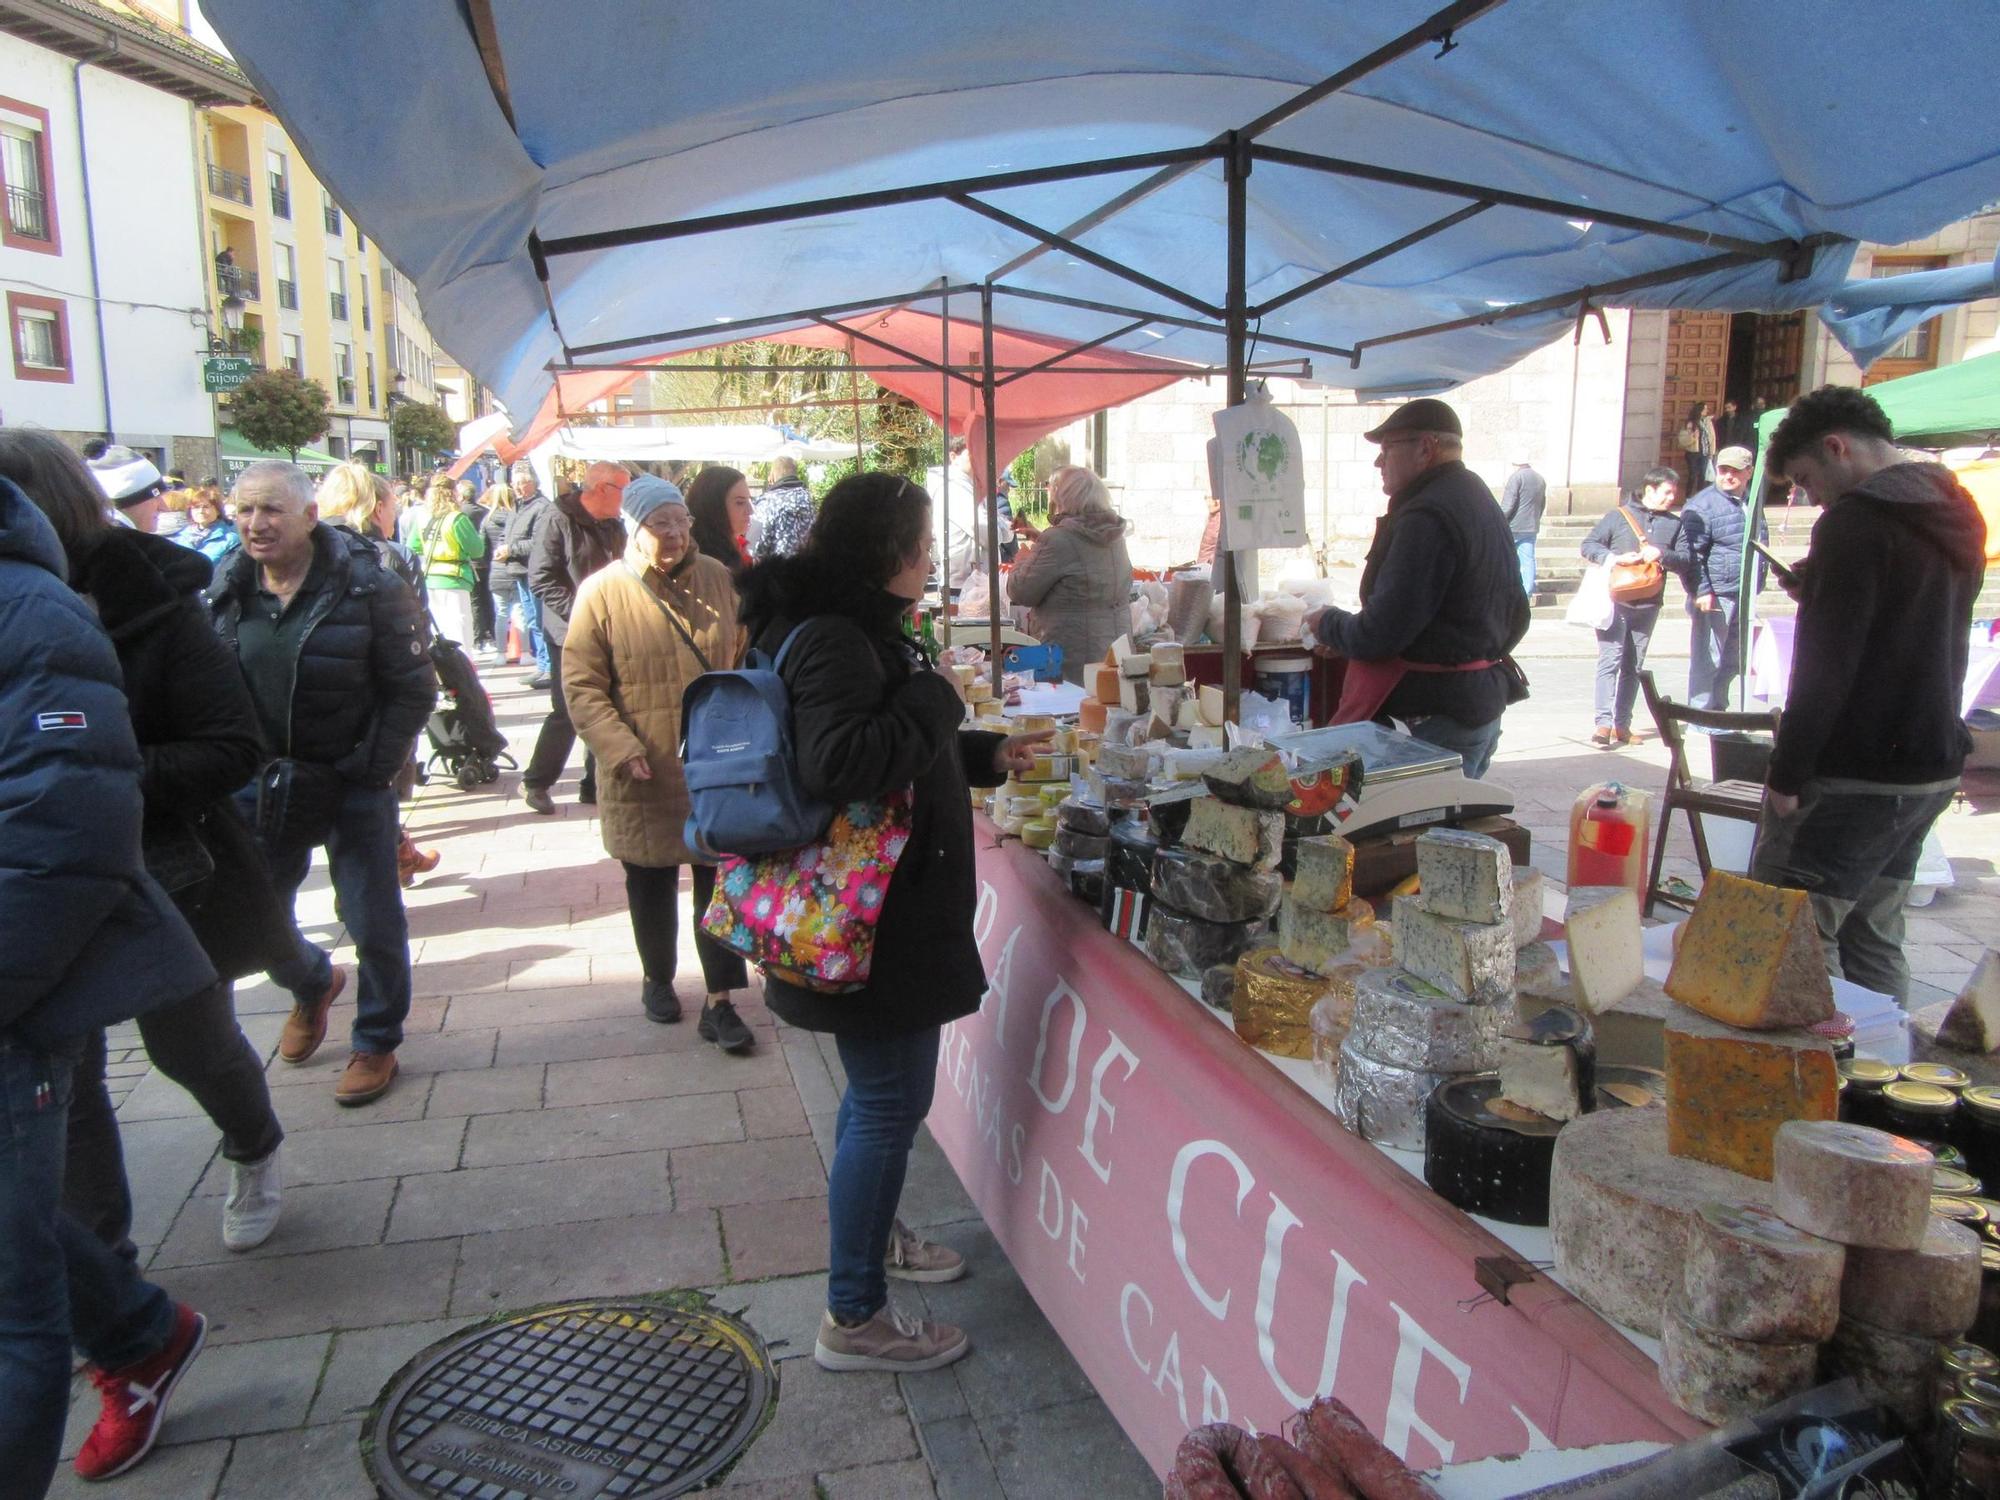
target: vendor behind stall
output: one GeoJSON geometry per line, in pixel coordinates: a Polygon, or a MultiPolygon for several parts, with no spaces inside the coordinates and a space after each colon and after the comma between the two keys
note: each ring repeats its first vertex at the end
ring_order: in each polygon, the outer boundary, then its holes
{"type": "Polygon", "coordinates": [[[1530,616],[1509,528],[1488,486],[1462,462],[1462,427],[1457,413],[1443,401],[1425,398],[1407,402],[1365,436],[1379,448],[1375,462],[1389,501],[1363,565],[1360,613],[1329,608],[1308,612],[1304,629],[1321,651],[1348,659],[1336,724],[1395,717],[1420,739],[1461,753],[1467,776],[1482,778],[1498,745],[1504,708],[1525,694],[1525,685],[1507,654],[1526,634],[1530,616]]]}
{"type": "Polygon", "coordinates": [[[1007,587],[1011,603],[1030,607],[1030,630],[1043,643],[1061,646],[1065,679],[1082,684],[1086,667],[1101,660],[1113,641],[1129,629],[1133,572],[1124,538],[1128,524],[1114,511],[1102,480],[1088,468],[1065,466],[1049,477],[1051,524],[1045,531],[1017,516],[1013,530],[1031,544],[1013,567],[1007,587]]]}

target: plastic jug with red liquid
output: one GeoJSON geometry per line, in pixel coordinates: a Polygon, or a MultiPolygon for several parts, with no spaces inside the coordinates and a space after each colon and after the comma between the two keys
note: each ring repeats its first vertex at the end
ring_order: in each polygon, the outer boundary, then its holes
{"type": "Polygon", "coordinates": [[[1579,795],[1572,808],[1569,827],[1568,884],[1572,890],[1580,886],[1626,886],[1643,897],[1650,828],[1650,793],[1613,781],[1590,786],[1579,795]]]}

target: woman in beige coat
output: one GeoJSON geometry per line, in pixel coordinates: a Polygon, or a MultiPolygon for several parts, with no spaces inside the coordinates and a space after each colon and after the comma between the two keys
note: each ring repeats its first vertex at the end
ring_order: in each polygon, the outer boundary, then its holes
{"type": "Polygon", "coordinates": [[[624,865],[631,918],[644,974],[641,1000],[647,1017],[665,1024],[680,1020],[682,1011],[672,983],[677,971],[679,867],[690,865],[697,947],[707,993],[698,1024],[699,1036],[732,1053],[751,1048],[754,1036],[735,1010],[729,993],[748,985],[745,961],[699,931],[699,920],[714,891],[715,868],[698,862],[683,840],[689,802],[680,759],[682,694],[703,670],[735,668],[744,649],[736,598],[726,565],[701,555],[692,538],[692,519],[679,490],[664,480],[642,475],[626,485],[621,504],[632,535],[623,560],[590,576],[579,591],[563,654],[563,687],[572,723],[608,775],[600,781],[598,812],[606,851],[624,865]]]}
{"type": "Polygon", "coordinates": [[[1124,538],[1128,525],[1114,512],[1102,481],[1090,469],[1066,465],[1049,478],[1051,525],[1045,532],[1020,519],[1013,529],[1034,544],[1013,566],[1007,584],[1009,602],[1030,607],[1030,629],[1040,642],[1061,646],[1065,679],[1082,684],[1086,668],[1102,660],[1113,641],[1129,630],[1133,573],[1124,538]]]}

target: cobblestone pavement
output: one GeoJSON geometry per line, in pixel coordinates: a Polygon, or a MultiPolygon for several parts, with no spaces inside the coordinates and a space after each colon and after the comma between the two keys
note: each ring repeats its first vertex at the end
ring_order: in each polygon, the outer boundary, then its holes
{"type": "MultiPolygon", "coordinates": [[[[417,992],[397,1087],[375,1106],[342,1111],[331,1098],[352,1007],[336,1008],[330,1044],[306,1067],[269,1067],[287,1138],[285,1218],[270,1244],[239,1257],[222,1249],[216,1133],[181,1091],[147,1068],[129,1027],[111,1042],[144,1263],[161,1283],[211,1317],[211,1342],[175,1398],[157,1453],[125,1479],[86,1488],[64,1466],[53,1493],[210,1500],[370,1496],[359,1453],[362,1422],[390,1375],[421,1348],[481,1318],[558,1299],[696,1288],[747,1319],[771,1346],[781,1375],[777,1415],[722,1487],[740,1497],[1025,1497],[1076,1494],[1080,1474],[1099,1500],[1157,1495],[1158,1487],[1011,1270],[933,1143],[921,1139],[904,1204],[906,1218],[968,1254],[974,1273],[961,1284],[896,1292],[968,1327],[976,1352],[954,1368],[917,1377],[822,1374],[808,1357],[823,1294],[826,1157],[839,1067],[814,1036],[776,1026],[753,992],[741,1006],[757,1035],[755,1055],[730,1059],[697,1042],[691,1021],[660,1027],[643,1018],[620,873],[565,779],[554,819],[525,812],[509,775],[488,792],[464,794],[439,781],[420,791],[409,822],[443,863],[409,893],[417,992]]],[[[1538,622],[1525,657],[1535,695],[1510,714],[1493,778],[1514,791],[1539,864],[1561,879],[1568,807],[1580,787],[1615,772],[1657,789],[1666,761],[1656,744],[1610,754],[1589,747],[1590,637],[1538,622]]],[[[1996,821],[1961,803],[1943,828],[1960,884],[1911,921],[1912,961],[1927,996],[1957,987],[2000,922],[1996,821]]],[[[504,726],[524,759],[543,704],[514,670],[487,670],[504,726]]],[[[243,1026],[269,1057],[289,999],[262,982],[238,991],[243,1026]]],[[[322,873],[300,902],[307,929],[328,943],[339,937],[322,873]]],[[[1663,629],[1656,658],[1665,687],[1682,682],[1685,630],[1663,629]]],[[[80,1381],[66,1454],[74,1453],[97,1403],[80,1381]]],[[[698,997],[701,981],[684,940],[681,992],[698,997]]],[[[1676,832],[1674,868],[1694,873],[1683,830],[1676,832]]]]}

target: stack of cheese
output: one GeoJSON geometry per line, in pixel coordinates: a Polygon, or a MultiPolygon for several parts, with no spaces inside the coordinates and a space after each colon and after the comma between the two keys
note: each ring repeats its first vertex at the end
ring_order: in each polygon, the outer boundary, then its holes
{"type": "Polygon", "coordinates": [[[1645,975],[1640,909],[1637,896],[1630,887],[1574,887],[1568,895],[1564,923],[1569,969],[1567,983],[1522,983],[1517,1007],[1526,1019],[1559,997],[1591,1018],[1598,1055],[1605,1063],[1659,1069],[1664,1065],[1664,1024],[1671,1003],[1662,985],[1645,975]]]}
{"type": "Polygon", "coordinates": [[[1054,807],[1055,835],[1047,857],[1052,868],[1067,880],[1074,894],[1097,905],[1101,899],[1109,845],[1110,817],[1108,810],[1102,805],[1070,792],[1054,807]]]}
{"type": "Polygon", "coordinates": [[[1278,941],[1253,947],[1239,959],[1228,1001],[1237,1034],[1247,1043],[1278,1055],[1300,1058],[1325,1054],[1344,1038],[1356,999],[1356,982],[1365,965],[1350,956],[1354,931],[1373,925],[1373,908],[1352,895],[1354,851],[1339,835],[1324,835],[1298,844],[1296,873],[1279,904],[1278,941]]]}
{"type": "Polygon", "coordinates": [[[1290,772],[1277,754],[1261,747],[1247,747],[1224,756],[1203,778],[1209,791],[1190,800],[1176,842],[1164,843],[1153,856],[1145,942],[1151,958],[1169,973],[1199,980],[1210,968],[1235,961],[1263,931],[1283,892],[1277,869],[1285,806],[1291,795],[1290,772]]]}
{"type": "Polygon", "coordinates": [[[1662,1383],[1678,1406],[1710,1422],[1746,1416],[1826,1379],[1852,1376],[1865,1399],[1885,1406],[1915,1430],[1927,1415],[1939,1343],[1962,1336],[1977,1316],[1982,1272],[1978,1239],[1970,1230],[1929,1213],[1933,1158],[1918,1145],[1866,1127],[1843,1123],[1793,1121],[1775,1133],[1772,1210],[1735,1200],[1704,1203],[1689,1221],[1682,1273],[1663,1319],[1662,1383]]]}
{"type": "Polygon", "coordinates": [[[1449,1077],[1494,1068],[1502,1026],[1512,1018],[1516,965],[1512,862],[1507,847],[1485,835],[1441,828],[1421,834],[1416,842],[1420,891],[1394,898],[1394,947],[1399,968],[1372,970],[1360,977],[1352,1026],[1341,1046],[1335,1086],[1334,1112],[1349,1129],[1378,1142],[1419,1150],[1425,1142],[1425,1104],[1431,1092],[1449,1077]]]}

